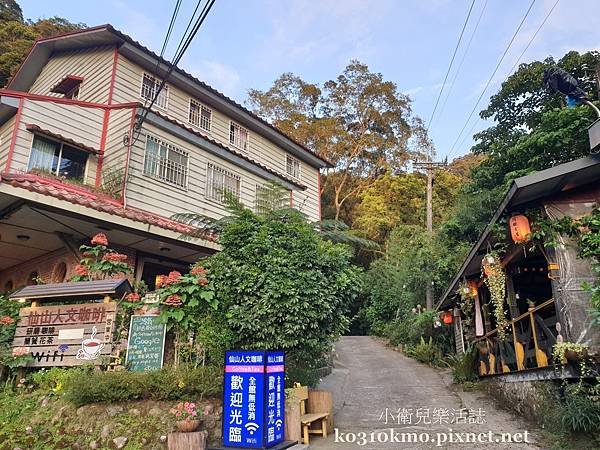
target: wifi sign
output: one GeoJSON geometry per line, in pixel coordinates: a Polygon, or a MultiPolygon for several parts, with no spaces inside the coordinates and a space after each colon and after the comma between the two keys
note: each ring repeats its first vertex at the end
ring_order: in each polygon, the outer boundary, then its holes
{"type": "Polygon", "coordinates": [[[245,427],[251,435],[253,435],[259,427],[259,425],[253,422],[249,422],[245,424],[245,427]]]}

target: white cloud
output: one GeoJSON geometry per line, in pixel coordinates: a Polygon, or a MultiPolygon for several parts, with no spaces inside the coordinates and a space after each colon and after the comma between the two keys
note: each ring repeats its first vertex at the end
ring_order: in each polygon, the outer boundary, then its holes
{"type": "Polygon", "coordinates": [[[234,69],[219,62],[205,60],[190,64],[187,59],[180,66],[202,81],[228,96],[234,98],[238,97],[241,78],[238,72],[234,69]]]}

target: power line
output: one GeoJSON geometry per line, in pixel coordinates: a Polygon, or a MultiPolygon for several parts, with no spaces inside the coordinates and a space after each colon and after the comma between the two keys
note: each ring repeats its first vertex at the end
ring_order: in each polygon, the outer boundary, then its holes
{"type": "Polygon", "coordinates": [[[449,86],[448,91],[439,113],[438,118],[442,115],[448,100],[450,96],[462,67],[470,48],[472,42],[477,31],[482,18],[488,4],[488,0],[485,0],[485,2],[479,16],[471,35],[465,50],[463,54],[457,70],[449,86]]]}
{"type": "MultiPolygon", "coordinates": [[[[148,107],[144,107],[144,111],[135,125],[138,135],[141,130],[142,125],[157,99],[173,71],[183,56],[209,13],[216,0],[208,0],[205,5],[189,33],[187,36],[183,35],[178,46],[174,58],[170,64],[166,74],[158,88],[154,94],[151,102],[148,107]]],[[[188,25],[186,32],[190,27],[193,19],[193,15],[188,25]]],[[[198,6],[203,1],[199,0],[198,6]]],[[[134,140],[134,143],[137,139],[137,136],[134,140]]]]}
{"type": "Polygon", "coordinates": [[[511,38],[507,46],[488,80],[479,97],[463,126],[451,148],[449,155],[453,153],[455,147],[466,128],[477,108],[494,77],[512,45],[516,37],[523,25],[525,21],[532,9],[536,1],[537,0],[532,0],[532,1],[514,33],[511,38]]]}
{"type": "Polygon", "coordinates": [[[167,47],[168,43],[169,40],[180,8],[182,0],[177,0],[171,19],[165,38],[163,44],[160,55],[162,58],[167,47]]]}
{"type": "MultiPolygon", "coordinates": [[[[505,78],[507,79],[513,74],[515,69],[541,30],[560,1],[561,0],[556,0],[555,2],[546,15],[532,36],[524,49],[517,59],[505,78]]],[[[461,148],[467,137],[474,129],[476,124],[477,124],[481,121],[479,120],[474,123],[469,132],[461,141],[460,145],[456,148],[461,148]]],[[[451,152],[447,155],[450,156],[451,152]]]]}
{"type": "Polygon", "coordinates": [[[457,43],[452,56],[448,69],[446,73],[432,112],[429,122],[425,130],[429,130],[440,100],[444,87],[450,72],[457,52],[463,36],[465,30],[471,14],[473,7],[475,3],[475,0],[472,0],[467,16],[464,23],[457,43]]]}

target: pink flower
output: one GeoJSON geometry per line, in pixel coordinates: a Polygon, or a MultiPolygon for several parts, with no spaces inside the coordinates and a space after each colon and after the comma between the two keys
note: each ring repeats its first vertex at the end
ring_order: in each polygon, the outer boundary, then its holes
{"type": "Polygon", "coordinates": [[[15,322],[15,321],[12,317],[8,316],[4,316],[0,318],[0,325],[9,325],[15,322]]]}
{"type": "Polygon", "coordinates": [[[107,253],[101,258],[105,261],[116,262],[123,262],[127,260],[127,255],[118,253],[116,253],[110,252],[112,253],[107,253]]]}
{"type": "Polygon", "coordinates": [[[200,266],[196,266],[191,269],[190,273],[195,276],[202,276],[206,274],[207,272],[208,271],[204,268],[200,266]]]}
{"type": "Polygon", "coordinates": [[[134,303],[140,301],[141,298],[139,294],[134,292],[133,293],[129,293],[125,298],[128,302],[130,302],[134,303]]]}
{"type": "Polygon", "coordinates": [[[103,233],[99,233],[92,237],[91,242],[92,245],[99,245],[106,246],[108,245],[108,241],[107,236],[103,233]]]}
{"type": "Polygon", "coordinates": [[[81,276],[85,276],[89,275],[89,271],[87,267],[83,265],[79,264],[75,266],[74,270],[77,275],[81,276]]]}

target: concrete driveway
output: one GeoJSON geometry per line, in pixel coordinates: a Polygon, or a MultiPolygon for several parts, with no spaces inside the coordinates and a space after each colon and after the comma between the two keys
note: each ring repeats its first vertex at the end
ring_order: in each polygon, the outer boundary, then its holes
{"type": "Polygon", "coordinates": [[[334,396],[334,430],[327,439],[311,436],[311,448],[328,450],[373,449],[425,449],[446,448],[507,449],[537,449],[536,438],[528,429],[525,422],[504,411],[497,409],[492,401],[482,393],[458,394],[438,370],[431,368],[386,347],[377,339],[365,336],[341,338],[336,347],[337,357],[333,373],[321,381],[320,388],[332,391],[334,396]],[[512,442],[497,442],[503,439],[502,433],[510,433],[512,442]],[[516,442],[527,438],[529,444],[516,442]]]}

